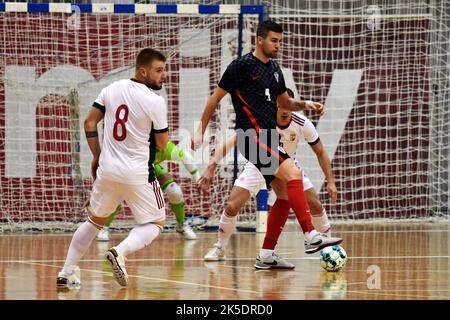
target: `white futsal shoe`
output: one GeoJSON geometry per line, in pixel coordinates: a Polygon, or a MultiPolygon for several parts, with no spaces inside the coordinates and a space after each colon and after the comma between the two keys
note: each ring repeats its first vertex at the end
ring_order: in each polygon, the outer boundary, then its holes
{"type": "Polygon", "coordinates": [[[305,240],[304,243],[305,247],[305,251],[307,254],[311,254],[316,252],[326,247],[339,244],[344,240],[341,238],[335,237],[331,237],[324,233],[318,233],[309,241],[305,240]]]}
{"type": "Polygon", "coordinates": [[[187,240],[196,240],[197,238],[196,234],[194,232],[191,227],[187,224],[185,224],[181,226],[177,226],[176,231],[181,235],[187,240]]]}
{"type": "Polygon", "coordinates": [[[122,286],[127,286],[129,281],[127,272],[125,266],[125,258],[117,253],[114,247],[113,247],[106,252],[105,257],[107,261],[111,264],[113,272],[113,274],[117,282],[122,286]]]}
{"type": "Polygon", "coordinates": [[[221,247],[216,243],[217,244],[214,244],[212,248],[209,249],[207,253],[204,257],[204,261],[211,261],[209,262],[218,261],[222,261],[226,260],[225,253],[225,248],[221,247]]]}
{"type": "Polygon", "coordinates": [[[58,289],[75,289],[80,287],[81,285],[81,280],[80,269],[77,265],[72,265],[65,268],[60,272],[58,273],[57,280],[56,284],[58,289]]]}

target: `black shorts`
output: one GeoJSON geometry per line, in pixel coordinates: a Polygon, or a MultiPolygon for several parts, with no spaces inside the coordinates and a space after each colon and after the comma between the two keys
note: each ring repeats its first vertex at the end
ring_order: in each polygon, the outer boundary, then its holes
{"type": "Polygon", "coordinates": [[[280,137],[278,132],[276,129],[268,130],[264,129],[260,130],[259,135],[256,130],[250,129],[248,130],[236,129],[237,137],[237,147],[241,154],[249,161],[257,167],[264,177],[267,186],[269,189],[271,183],[275,178],[275,173],[283,161],[289,158],[289,156],[280,145],[280,137]]]}

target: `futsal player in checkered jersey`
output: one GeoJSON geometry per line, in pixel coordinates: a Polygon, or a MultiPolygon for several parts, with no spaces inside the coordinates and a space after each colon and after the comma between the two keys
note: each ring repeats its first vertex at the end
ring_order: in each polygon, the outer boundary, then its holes
{"type": "MultiPolygon", "coordinates": [[[[317,132],[310,120],[301,114],[278,108],[277,115],[277,127],[280,134],[280,144],[294,160],[299,141],[303,139],[310,145],[316,155],[327,182],[327,190],[333,204],[337,200],[337,191],[329,157],[325,150],[317,132]]],[[[277,197],[268,217],[267,230],[262,248],[256,259],[255,267],[259,269],[294,269],[294,265],[286,261],[275,252],[275,247],[289,214],[290,208],[285,184],[274,182],[273,187],[277,197]]],[[[264,177],[251,162],[247,162],[242,172],[236,180],[230,194],[225,211],[227,215],[236,216],[250,198],[256,195],[260,189],[266,188],[264,177]]],[[[310,208],[313,224],[317,230],[330,235],[331,226],[324,208],[310,180],[303,170],[303,188],[310,208]]],[[[215,152],[206,170],[202,175],[199,181],[199,187],[206,192],[213,179],[214,173],[218,164],[222,159],[236,144],[236,137],[234,136],[225,141],[215,152]]],[[[205,261],[218,261],[225,260],[225,253],[228,242],[234,230],[227,228],[222,228],[218,235],[218,241],[207,253],[204,257],[205,261]]],[[[293,91],[287,89],[289,96],[294,97],[293,91]]],[[[298,161],[294,161],[298,167],[298,161]]]]}
{"type": "Polygon", "coordinates": [[[167,109],[164,99],[153,90],[161,90],[165,77],[165,55],[151,48],[145,48],[136,57],[135,77],[115,82],[103,89],[95,101],[84,122],[84,129],[93,158],[91,165],[92,175],[94,179],[89,204],[86,208],[88,213],[87,221],[78,227],[72,238],[64,266],[57,278],[57,286],[63,288],[81,284],[78,263],[110,215],[121,201],[125,199],[133,214],[136,225],[122,242],[108,250],[105,255],[106,260],[111,264],[115,280],[122,286],[128,285],[128,275],[124,264],[126,256],[149,245],[162,232],[165,218],[165,205],[163,195],[158,182],[155,178],[153,163],[157,149],[163,149],[167,146],[168,136],[167,109]],[[97,125],[104,118],[104,137],[101,151],[98,138],[97,125]]]}
{"type": "MultiPolygon", "coordinates": [[[[218,86],[208,100],[202,115],[200,125],[193,138],[191,146],[194,151],[202,144],[205,130],[218,104],[228,92],[231,96],[236,116],[236,125],[237,143],[240,153],[249,161],[255,165],[265,178],[267,185],[272,185],[276,179],[287,185],[288,202],[298,218],[304,235],[306,252],[313,253],[325,247],[343,242],[341,238],[334,238],[316,231],[311,221],[310,212],[303,189],[302,173],[289,156],[279,145],[279,135],[276,128],[276,107],[293,111],[312,109],[323,111],[323,106],[319,103],[300,101],[290,98],[286,91],[285,81],[281,70],[277,62],[273,60],[279,49],[282,36],[282,26],[268,19],[258,26],[255,50],[233,61],[227,68],[220,81],[218,86]]],[[[221,215],[219,228],[234,229],[236,222],[236,216],[230,216],[225,212],[221,215]]]]}

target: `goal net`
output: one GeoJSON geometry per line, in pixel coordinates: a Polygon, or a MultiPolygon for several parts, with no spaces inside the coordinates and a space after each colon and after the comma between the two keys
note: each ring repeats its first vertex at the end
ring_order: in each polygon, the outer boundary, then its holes
{"type": "MultiPolygon", "coordinates": [[[[2,54],[0,60],[0,211],[1,229],[38,229],[46,226],[39,222],[55,222],[48,228],[65,230],[85,218],[82,207],[89,194],[92,183],[90,172],[91,155],[84,136],[83,120],[101,89],[116,80],[133,77],[136,53],[144,47],[156,48],[169,56],[167,67],[167,81],[161,93],[167,100],[169,112],[170,139],[190,150],[190,136],[197,124],[209,93],[219,81],[223,69],[237,56],[238,42],[238,14],[226,14],[237,6],[219,6],[225,14],[182,14],[179,5],[175,14],[145,14],[81,13],[78,6],[69,7],[69,13],[1,12],[0,17],[2,54]]],[[[201,196],[186,170],[177,163],[164,163],[181,186],[186,200],[187,213],[206,216],[220,212],[231,183],[234,161],[227,160],[231,167],[222,166],[210,196],[201,196]]],[[[222,136],[218,131],[232,129],[232,109],[225,106],[210,124],[209,136],[222,136]]],[[[194,155],[201,171],[209,159],[211,148],[207,145],[194,155]]],[[[244,24],[249,27],[258,21],[258,15],[244,14],[244,24]]],[[[131,214],[126,208],[117,220],[130,220],[131,214]]],[[[101,5],[102,13],[111,8],[106,5],[101,5]]],[[[173,220],[173,215],[168,209],[168,221],[173,220]]],[[[173,10],[172,6],[163,6],[162,9],[173,10]]]]}
{"type": "Polygon", "coordinates": [[[449,88],[450,62],[448,52],[449,30],[448,1],[440,1],[415,3],[385,0],[381,1],[346,1],[340,4],[324,1],[295,8],[275,6],[271,10],[280,14],[271,16],[283,24],[285,35],[280,62],[287,71],[290,86],[304,99],[324,102],[328,113],[319,119],[314,113],[306,113],[314,122],[332,162],[339,193],[337,205],[330,205],[322,172],[313,153],[304,144],[299,150],[300,162],[318,190],[332,219],[413,218],[448,218],[449,198],[449,88]]]}
{"type": "MultiPolygon", "coordinates": [[[[336,7],[332,1],[323,1],[324,7],[293,7],[273,4],[268,8],[271,18],[282,24],[285,31],[279,60],[288,85],[298,97],[326,103],[327,113],[322,119],[313,113],[306,113],[316,126],[332,162],[339,195],[337,205],[330,205],[319,164],[307,144],[300,143],[299,159],[315,186],[332,219],[405,218],[448,217],[449,139],[449,68],[448,53],[449,17],[445,14],[446,2],[437,1],[435,5],[416,4],[369,6],[358,1],[357,5],[336,7]]],[[[133,75],[135,54],[148,45],[170,55],[167,67],[168,79],[161,93],[168,101],[171,139],[187,149],[208,96],[216,86],[224,69],[238,54],[238,14],[187,14],[169,10],[169,14],[115,14],[109,5],[102,4],[96,13],[83,13],[73,6],[68,13],[0,12],[0,140],[0,231],[46,229],[55,232],[69,230],[85,218],[82,208],[91,188],[90,165],[91,156],[83,132],[83,120],[100,90],[110,83],[133,75]]],[[[207,218],[214,225],[225,208],[233,177],[233,157],[231,153],[220,166],[208,196],[200,194],[181,164],[165,163],[183,190],[187,214],[207,218]]],[[[205,168],[211,152],[230,132],[234,125],[234,112],[227,96],[212,119],[204,146],[193,155],[201,171],[205,168]]],[[[253,48],[258,15],[244,15],[242,48],[244,54],[253,48]]],[[[256,206],[253,198],[240,214],[242,226],[254,223],[256,206]]],[[[125,208],[116,222],[130,221],[131,213],[125,208]]],[[[169,224],[174,221],[173,213],[167,210],[169,224]]]]}

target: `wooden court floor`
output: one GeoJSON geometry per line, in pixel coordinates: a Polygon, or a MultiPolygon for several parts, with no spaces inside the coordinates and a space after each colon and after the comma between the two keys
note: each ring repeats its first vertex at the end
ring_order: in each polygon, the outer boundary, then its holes
{"type": "Polygon", "coordinates": [[[0,300],[68,300],[122,300],[126,299],[187,300],[241,300],[245,299],[286,300],[336,299],[363,300],[405,300],[450,299],[450,223],[410,223],[364,224],[343,224],[334,226],[333,234],[344,238],[343,246],[349,257],[347,264],[342,272],[328,273],[321,269],[317,253],[308,256],[304,252],[303,239],[296,224],[290,224],[286,227],[278,244],[278,252],[297,267],[292,271],[256,271],[253,267],[256,254],[262,244],[264,234],[248,233],[236,233],[229,244],[226,262],[203,262],[203,255],[216,238],[216,233],[199,233],[196,241],[185,241],[175,233],[165,232],[150,246],[128,257],[127,268],[130,278],[130,285],[124,289],[115,283],[107,264],[103,260],[104,251],[110,246],[118,243],[126,234],[114,234],[109,244],[94,242],[79,265],[82,270],[82,288],[58,293],[55,284],[57,274],[63,263],[72,234],[0,235],[0,300]]]}

